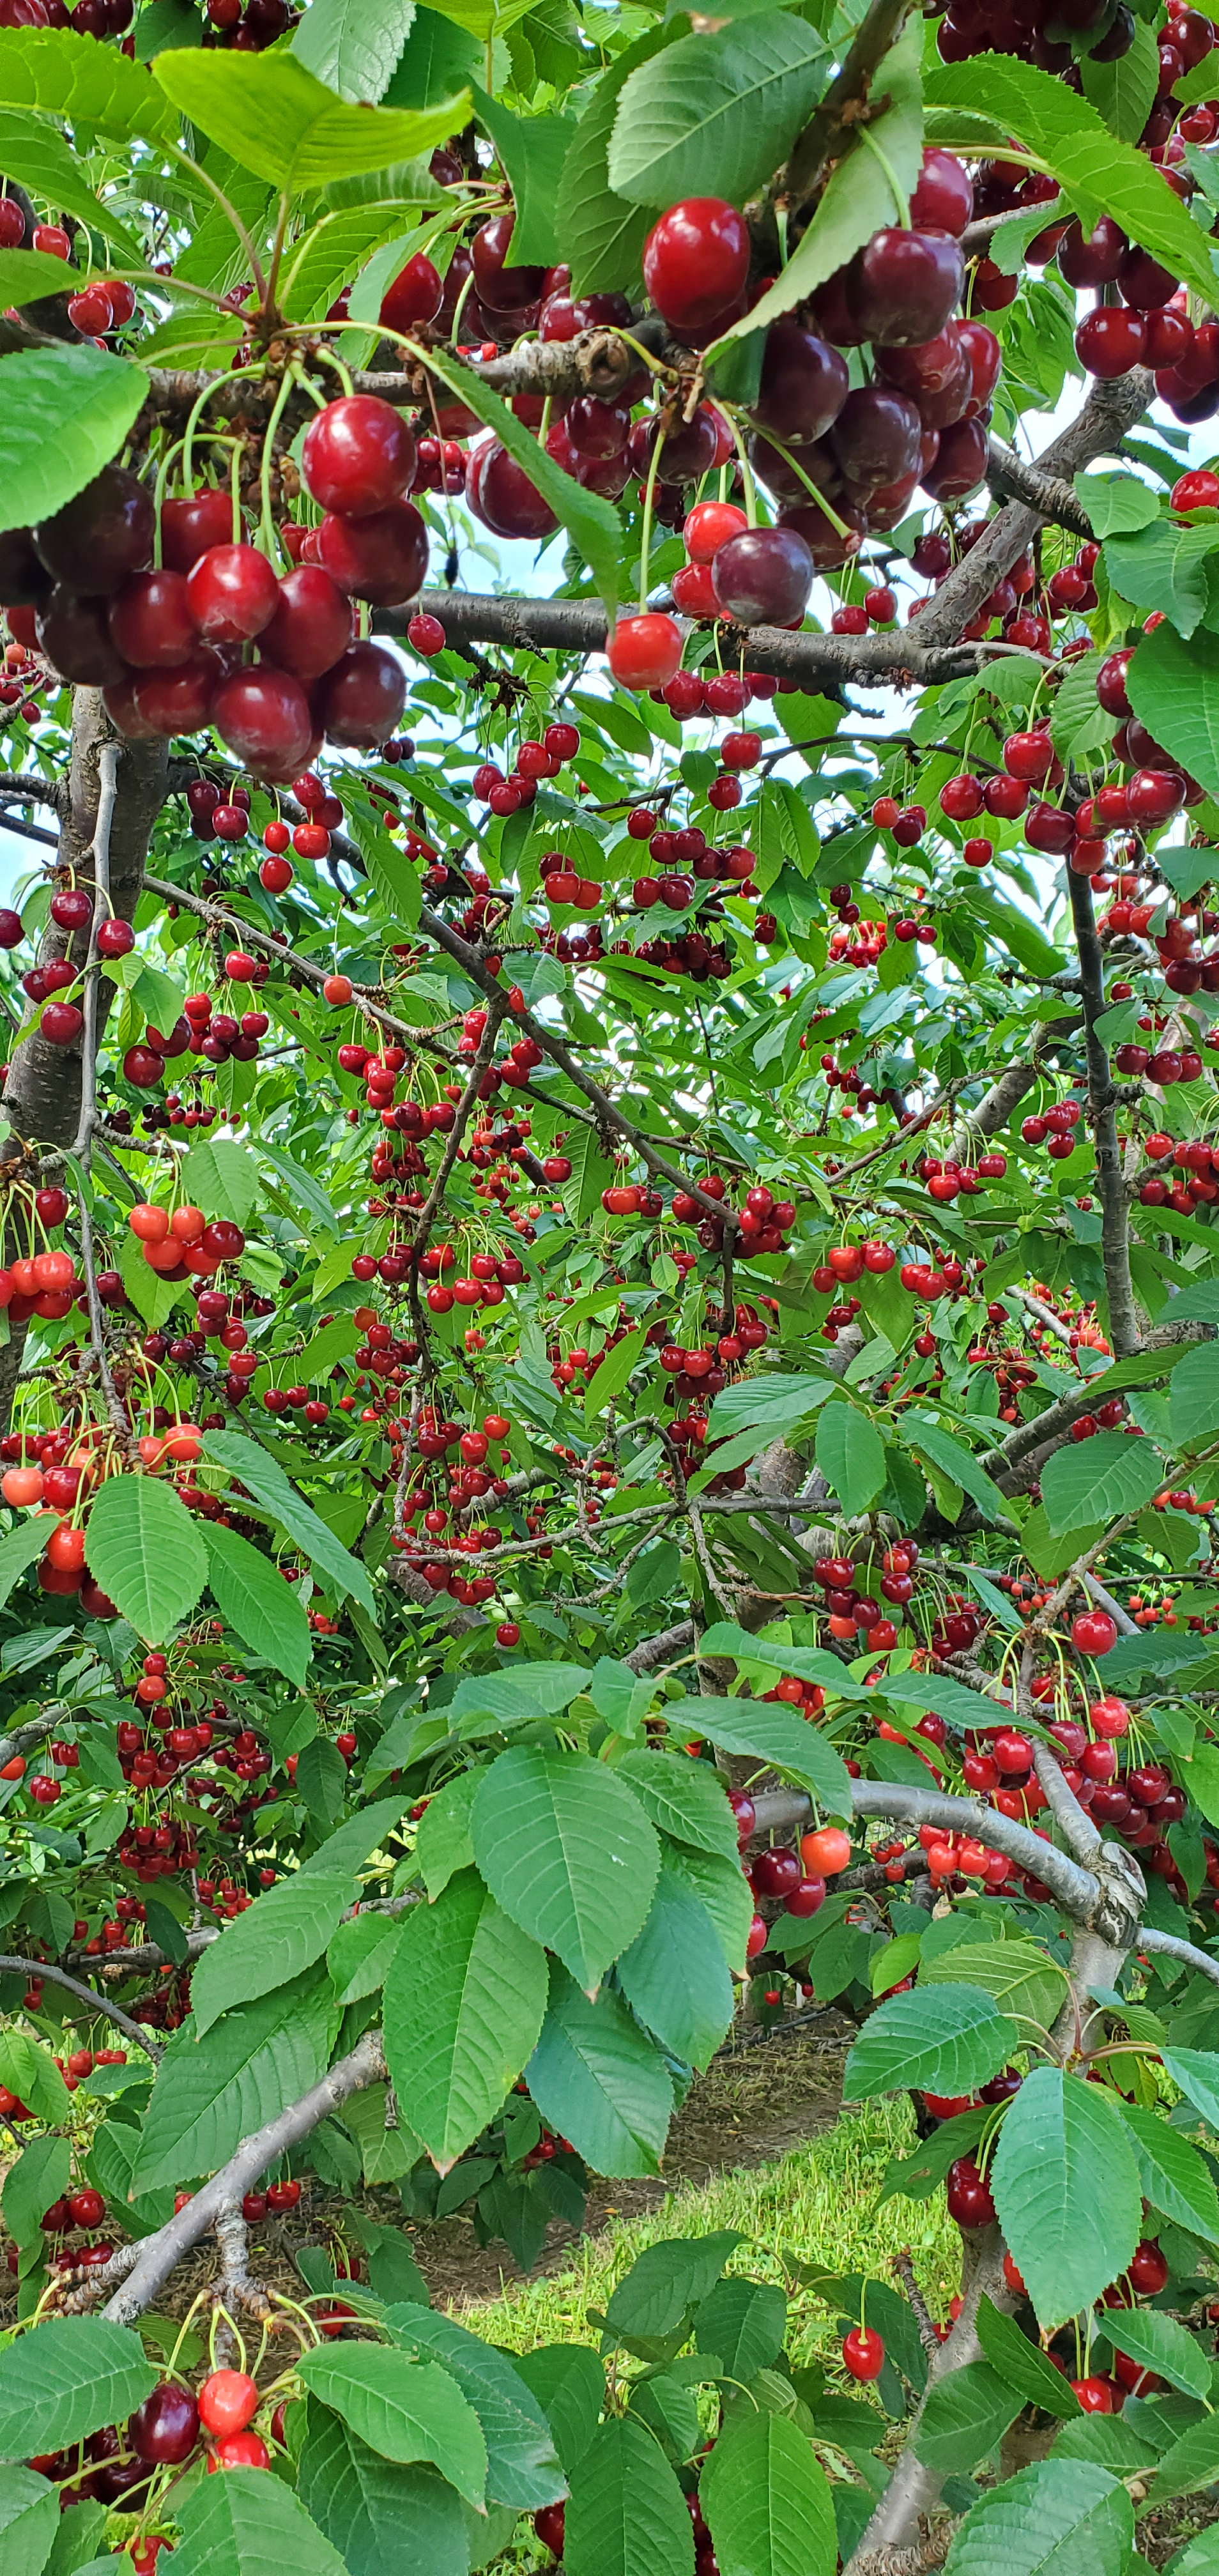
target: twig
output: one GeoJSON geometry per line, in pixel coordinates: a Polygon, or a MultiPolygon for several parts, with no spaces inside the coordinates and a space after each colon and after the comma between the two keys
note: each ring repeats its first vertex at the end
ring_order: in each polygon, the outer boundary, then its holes
{"type": "Polygon", "coordinates": [[[892,2259],[891,2268],[902,2282],[908,2302],[915,2317],[924,2351],[929,2354],[939,2349],[940,2338],[915,2275],[912,2252],[909,2247],[904,2247],[892,2259]]]}
{"type": "Polygon", "coordinates": [[[25,1974],[32,1979],[49,1981],[63,1988],[86,2006],[91,2013],[109,2021],[156,2063],[163,2051],[149,2037],[144,2027],[106,1998],[55,1964],[14,1956],[0,1956],[0,1973],[25,1974]]]}
{"type": "Polygon", "coordinates": [[[1203,1974],[1212,1982],[1219,1984],[1219,1961],[1183,1938],[1141,1924],[1133,1936],[1132,1947],[1136,1952],[1141,1949],[1149,1954],[1169,1957],[1203,1974]]]}

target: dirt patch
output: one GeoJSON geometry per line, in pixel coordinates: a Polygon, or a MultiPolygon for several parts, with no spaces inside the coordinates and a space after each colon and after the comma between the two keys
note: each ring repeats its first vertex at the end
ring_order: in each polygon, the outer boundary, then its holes
{"type": "Polygon", "coordinates": [[[833,2124],[840,2114],[842,2065],[856,2026],[838,2014],[824,2013],[804,2027],[783,2028],[725,2051],[693,2085],[671,2128],[662,2174],[654,2179],[595,2181],[589,2192],[583,2229],[553,2221],[539,2262],[528,2272],[521,2272],[502,2241],[479,2247],[470,2219],[459,2215],[435,2225],[408,2224],[411,2247],[435,2303],[473,2303],[498,2297],[505,2282],[536,2279],[561,2268],[578,2236],[597,2233],[609,2221],[656,2210],[680,2184],[703,2185],[720,2172],[771,2162],[833,2124]]]}

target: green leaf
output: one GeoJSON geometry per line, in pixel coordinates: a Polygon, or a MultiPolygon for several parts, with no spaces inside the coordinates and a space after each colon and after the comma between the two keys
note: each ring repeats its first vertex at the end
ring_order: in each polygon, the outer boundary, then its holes
{"type": "Polygon", "coordinates": [[[759,2370],[771,2367],[782,2349],[787,2322],[787,2300],[779,2286],[733,2276],[720,2279],[700,2307],[694,2321],[694,2341],[697,2352],[717,2357],[727,2377],[749,2383],[759,2370]]]}
{"type": "Polygon", "coordinates": [[[447,2171],[498,2110],[529,2059],[541,2030],[547,2002],[546,1962],[541,1949],[489,1895],[473,1870],[463,1870],[430,1905],[410,1909],[386,1978],[384,2020],[387,2063],[406,2114],[441,2172],[447,2171]]]}
{"type": "Polygon", "coordinates": [[[417,2355],[437,2361],[450,2373],[479,2418],[488,2451],[487,2497],[525,2512],[558,2500],[565,2494],[566,2483],[545,2414],[508,2355],[500,2352],[455,2320],[420,2305],[391,2305],[383,2322],[398,2344],[417,2355]]]}
{"type": "Polygon", "coordinates": [[[960,1943],[924,1964],[920,1978],[923,1985],[951,1982],[982,1989],[1010,2016],[1047,2027],[1052,2024],[1067,1994],[1066,1971],[1051,1961],[1035,1941],[1016,1938],[974,1943],[960,1943]]]}
{"type": "Polygon", "coordinates": [[[95,2316],[51,2319],[24,2332],[0,2354],[0,2456],[10,2460],[57,2451],[73,2444],[114,2419],[122,2420],[149,2394],[157,2379],[136,2333],[95,2316]]]}
{"type": "MultiPolygon", "coordinates": [[[[244,1485],[252,1498],[275,1517],[306,1556],[340,1594],[351,1594],[374,1619],[375,1606],[367,1572],[299,1495],[276,1460],[255,1441],[233,1432],[207,1433],[204,1445],[205,1457],[225,1468],[244,1485]]],[[[90,1524],[98,1508],[94,1504],[90,1524]]]]}
{"type": "Polygon", "coordinates": [[[1083,2411],[1068,2381],[1024,2333],[1014,2319],[998,2310],[984,2294],[977,2311],[977,2331],[984,2355],[994,2371],[1027,2402],[1061,2419],[1080,2419],[1083,2411]]]}
{"type": "Polygon", "coordinates": [[[1119,2476],[1153,2467],[1157,2457],[1157,2448],[1137,2434],[1124,2419],[1081,2414],[1059,2428],[1054,2437],[1051,2456],[1057,2458],[1089,2461],[1119,2476]]]}
{"type": "Polygon", "coordinates": [[[432,2361],[415,2362],[400,2350],[368,2343],[325,2345],[303,2357],[298,2373],[307,2391],[340,2416],[358,2438],[383,2458],[401,2463],[430,2462],[471,2504],[482,2504],[487,2479],[487,2449],[477,2415],[447,2369],[432,2361]]]}
{"type": "Polygon", "coordinates": [[[621,93],[608,154],[608,182],[617,195],[649,207],[662,208],[694,190],[711,190],[738,204],[781,164],[819,96],[828,57],[824,37],[797,16],[772,8],[718,32],[688,35],[630,73],[621,93]]]}
{"type": "Polygon", "coordinates": [[[290,48],[293,57],[330,90],[346,101],[379,102],[388,88],[414,19],[414,0],[314,0],[302,17],[290,48]]]}
{"type": "Polygon", "coordinates": [[[0,2576],[41,2576],[60,2527],[59,2493],[46,2479],[24,2466],[10,2466],[0,2476],[0,2576]]]}
{"type": "Polygon", "coordinates": [[[1054,699],[1050,730],[1054,748],[1064,760],[1073,755],[1082,762],[1090,752],[1103,750],[1111,740],[1115,720],[1107,716],[1096,698],[1095,681],[1103,656],[1090,651],[1069,666],[1054,699]]]}
{"type": "Polygon", "coordinates": [[[943,2186],[949,2166],[959,2155],[971,2153],[981,2136],[985,2118],[981,2109],[956,2115],[937,2124],[932,2133],[905,2158],[891,2158],[884,2177],[880,2197],[884,2199],[895,2194],[922,2200],[928,2199],[943,2186]]]}
{"type": "Polygon", "coordinates": [[[966,2094],[998,2072],[1020,2041],[1016,2026],[990,1997],[972,1985],[944,1983],[890,1998],[872,2014],[848,2055],[843,2100],[854,2101],[897,2089],[918,2089],[951,2095],[966,2094]]]}
{"type": "Polygon", "coordinates": [[[56,255],[31,249],[2,249],[0,253],[0,295],[6,299],[6,303],[19,309],[43,298],[75,291],[79,281],[79,273],[56,255]]]}
{"type": "MultiPolygon", "coordinates": [[[[903,221],[903,210],[875,153],[859,141],[836,162],[815,211],[794,252],[772,286],[715,346],[709,356],[787,313],[848,262],[881,224],[903,221]]],[[[921,164],[923,140],[920,75],[921,35],[918,22],[912,19],[894,47],[878,64],[871,86],[875,99],[887,98],[888,106],[869,126],[898,184],[907,197],[914,189],[921,164]]]]}
{"type": "Polygon", "coordinates": [[[1117,594],[1138,606],[1162,612],[1183,637],[1189,638],[1205,616],[1209,602],[1208,565],[1219,545],[1219,532],[1213,524],[1182,526],[1159,520],[1141,530],[1107,539],[1104,549],[1105,569],[1117,594]]]}
{"type": "Polygon", "coordinates": [[[1106,2470],[1082,2461],[1051,2459],[1028,2468],[980,2499],[969,2511],[952,2541],[944,2576],[1011,2576],[1120,2576],[1124,2576],[1134,2534],[1133,2508],[1124,2488],[1106,2470]]]}
{"type": "Polygon", "coordinates": [[[629,2414],[607,2420],[597,2430],[580,2460],[565,2513],[564,2576],[694,2576],[694,2542],[691,2518],[676,2477],[655,2437],[629,2414]]]}
{"type": "Polygon", "coordinates": [[[1212,2241],[1219,2241],[1219,2198],[1211,2170],[1197,2149],[1154,2110],[1119,2099],[1118,2106],[1131,2133],[1143,2199],[1176,2225],[1212,2241]]]}
{"type": "Polygon", "coordinates": [[[845,1400],[826,1403],[818,1419],[815,1448],[816,1463],[847,1514],[853,1516],[863,1513],[885,1485],[887,1472],[884,1444],[872,1420],[863,1410],[845,1400]]]}
{"type": "Polygon", "coordinates": [[[291,1984],[230,2012],[201,2040],[189,2020],[170,2043],[160,2065],[143,2128],[135,2179],[138,2190],[216,2170],[234,2151],[239,2141],[309,2090],[326,2069],[332,2003],[328,1981],[311,1970],[291,1984]]]}
{"type": "Polygon", "coordinates": [[[617,1979],[636,2017],[672,2055],[702,2069],[732,2024],[734,2005],[733,1983],[715,1926],[683,1877],[663,1856],[651,1910],[643,1927],[617,1964],[617,1979]]]}
{"type": "Polygon", "coordinates": [[[1158,2507],[1176,2495],[1189,2493],[1211,2484],[1219,2473],[1219,2416],[1213,2411],[1191,2424],[1161,2456],[1155,2473],[1154,2502],[1158,2507]]]}
{"type": "Polygon", "coordinates": [[[382,2576],[401,2559],[433,2576],[469,2576],[469,2550],[463,2508],[458,2494],[432,2468],[400,2465],[382,2458],[357,2437],[348,2425],[315,2400],[309,2401],[306,2438],[297,2468],[298,2495],[318,2526],[338,2551],[348,2576],[382,2576]]]}
{"type": "Polygon", "coordinates": [[[302,1975],[326,1950],[355,1892],[355,1876],[341,1873],[298,1872],[282,1879],[242,1913],[199,1958],[192,1973],[191,1998],[197,2035],[201,2038],[231,2006],[256,1999],[302,1975]]]}
{"type": "Polygon", "coordinates": [[[1133,710],[1163,745],[1212,795],[1219,792],[1219,637],[1202,631],[1185,640],[1167,620],[1143,637],[1128,668],[1128,692],[1133,710]]]}
{"type": "Polygon", "coordinates": [[[928,104],[982,106],[987,114],[1001,116],[1013,139],[1040,155],[1089,231],[1101,212],[1108,212],[1135,242],[1209,298],[1214,281],[1206,246],[1180,200],[1131,143],[1117,139],[1087,100],[1071,94],[1052,76],[1005,55],[984,54],[965,63],[933,69],[925,85],[928,104]]]}
{"type": "Polygon", "coordinates": [[[433,1903],[458,1870],[471,1869],[475,1863],[471,1827],[471,1808],[480,1783],[480,1772],[473,1770],[455,1775],[430,1797],[418,1827],[415,1858],[430,1899],[433,1903]]]}
{"type": "Polygon", "coordinates": [[[199,1527],[171,1486],[153,1474],[127,1474],[106,1480],[91,1506],[86,1527],[86,1558],[92,1576],[138,1633],[152,1645],[163,1643],[195,1607],[207,1579],[209,1556],[199,1527]]]}
{"type": "Polygon", "coordinates": [[[929,1420],[921,1410],[916,1409],[906,1417],[906,1435],[914,1452],[964,1490],[975,1502],[987,1520],[992,1521],[1002,1517],[1006,1508],[1004,1498],[966,1444],[929,1420]]]}
{"type": "Polygon", "coordinates": [[[493,1895],[522,1930],[556,1953],[587,1992],[594,1992],[610,1963],[632,1941],[646,1919],[657,1880],[660,1853],[655,1833],[629,1788],[610,1770],[580,1752],[547,1754],[535,1748],[515,1747],[500,1755],[481,1778],[471,1817],[477,1864],[493,1895]]]}
{"type": "Polygon", "coordinates": [[[243,167],[293,196],[348,176],[381,171],[431,151],[462,125],[469,108],[464,95],[422,111],[370,108],[341,101],[291,54],[280,51],[263,55],[202,51],[162,53],[153,66],[153,77],[176,108],[243,167]]]}
{"type": "Polygon", "coordinates": [[[44,1553],[51,1526],[50,1514],[43,1512],[22,1520],[0,1540],[0,1609],[6,1604],[16,1585],[36,1559],[44,1553]]]}
{"type": "Polygon", "coordinates": [[[1173,1442],[1180,1447],[1192,1447],[1219,1428],[1219,1356],[1213,1341],[1192,1347],[1172,1375],[1169,1400],[1169,1416],[1173,1442]]]}
{"type": "Polygon", "coordinates": [[[1111,2314],[1109,2330],[1116,2349],[1155,2372],[1183,2394],[1201,2400],[1209,2398],[1212,2368],[1200,2344],[1176,2319],[1152,2309],[1133,2309],[1111,2314]]]}
{"type": "Polygon", "coordinates": [[[0,165],[8,181],[22,184],[63,213],[72,215],[101,234],[121,257],[125,266],[143,266],[141,247],[104,200],[90,189],[80,160],[56,128],[22,110],[0,109],[0,165]]]}
{"type": "Polygon", "coordinates": [[[248,1148],[228,1139],[207,1139],[194,1145],[179,1166],[179,1186],[184,1199],[198,1206],[208,1218],[225,1218],[245,1229],[259,1202],[259,1184],[256,1164],[248,1148]]]}
{"type": "Polygon", "coordinates": [[[1163,2052],[1163,2062],[1167,2072],[1198,2111],[1209,2127],[1219,2132],[1219,2053],[1167,2048],[1163,2052]]]}
{"type": "Polygon", "coordinates": [[[30,2142],[11,2165],[3,2182],[3,2218],[18,2246],[41,2242],[41,2214],[70,2188],[71,2148],[68,2139],[47,2135],[30,2142]]]}
{"type": "Polygon", "coordinates": [[[1041,1474],[1042,1500],[1050,1530],[1055,1533],[1090,1527],[1139,1509],[1160,1487],[1164,1474],[1163,1462],[1149,1439],[1132,1439],[1116,1432],[1101,1432],[1085,1443],[1067,1443],[1052,1453],[1041,1474]]]}
{"type": "Polygon", "coordinates": [[[537,2048],[526,2072],[530,2092],[543,2118],[557,2134],[568,2137],[593,2170],[606,2175],[644,2175],[657,2173],[673,2107],[672,2084],[660,2058],[616,1995],[605,1989],[592,2004],[556,1961],[551,1964],[550,2005],[537,2048]]]}
{"type": "Polygon", "coordinates": [[[689,2311],[704,2304],[731,2253],[742,2240],[736,2231],[722,2230],[700,2239],[665,2239],[645,2249],[614,2288],[605,2311],[605,2340],[608,2345],[619,2339],[635,2344],[665,2340],[683,2325],[689,2311]]]}
{"type": "Polygon", "coordinates": [[[671,21],[642,34],[602,72],[568,145],[556,199],[556,222],[572,272],[573,293],[581,294],[634,286],[640,277],[642,250],[653,219],[651,211],[616,194],[608,181],[608,150],[621,91],[631,74],[665,47],[681,39],[680,23],[671,21]]]}
{"type": "Polygon", "coordinates": [[[468,86],[473,76],[485,66],[485,50],[473,36],[434,9],[416,6],[411,29],[384,97],[384,104],[397,108],[423,108],[448,99],[468,86]]]}
{"type": "Polygon", "coordinates": [[[608,1353],[588,1380],[585,1393],[584,1410],[586,1421],[595,1420],[625,1390],[632,1371],[644,1357],[646,1345],[644,1331],[640,1328],[627,1333],[608,1353]]]}
{"type": "Polygon", "coordinates": [[[742,1379],[715,1396],[709,1421],[716,1439],[746,1429],[757,1429],[759,1449],[772,1439],[794,1433],[835,1391],[835,1383],[828,1375],[796,1372],[781,1374],[764,1372],[758,1376],[742,1379]]]}
{"type": "Polygon", "coordinates": [[[571,538],[590,571],[608,617],[612,621],[618,597],[623,532],[618,514],[612,503],[576,484],[551,458],[544,447],[493,390],[472,371],[433,349],[428,352],[427,366],[497,437],[523,470],[571,538]]]}
{"type": "MultiPolygon", "coordinates": [[[[851,1811],[850,1777],[841,1756],[813,1722],[797,1716],[780,1702],[761,1704],[738,1698],[710,1698],[668,1703],[664,1714],[674,1733],[702,1737],[723,1750],[753,1758],[760,1765],[771,1765],[819,1800],[834,1815],[848,1815],[851,1811]]],[[[789,1666],[785,1656],[784,1669],[800,1670],[798,1664],[789,1666]]]]}
{"type": "Polygon", "coordinates": [[[513,2355],[516,2369],[539,2400],[550,2423],[561,2462],[568,2480],[594,2433],[605,2398],[605,2375],[595,2353],[588,2347],[564,2342],[513,2355]]]}
{"type": "Polygon", "coordinates": [[[1027,2074],[1002,2123],[990,2181],[1004,2235],[1042,2327],[1053,2327],[1089,2304],[1124,2269],[1140,2235],[1141,2197],[1133,2149],[1120,2116],[1100,2089],[1046,2065],[1027,2074]]]}
{"type": "Polygon", "coordinates": [[[488,132],[511,189],[515,217],[508,255],[512,263],[552,264],[560,258],[563,243],[556,210],[563,165],[575,129],[568,117],[557,114],[517,118],[477,85],[471,85],[476,114],[488,132]]]}
{"type": "Polygon", "coordinates": [[[967,2474],[994,2449],[1025,2403],[1021,2393],[985,2361],[976,2361],[948,2374],[929,2388],[912,2441],[917,2456],[933,2473],[942,2476],[967,2474]]]}
{"type": "Polygon", "coordinates": [[[228,1527],[209,1523],[205,1528],[209,1586],[222,1616],[247,1646],[304,1690],[313,1649],[305,1606],[296,1587],[287,1583],[278,1567],[247,1539],[228,1527]]]}
{"type": "Polygon", "coordinates": [[[142,68],[128,61],[117,49],[73,31],[25,29],[0,31],[0,95],[8,107],[30,106],[124,139],[165,136],[175,131],[175,120],[142,68]]]}
{"type": "Polygon", "coordinates": [[[175,2576],[281,2576],[288,2567],[294,2576],[347,2576],[344,2562],[318,2528],[291,2488],[282,2479],[264,2471],[238,2469],[200,2479],[176,2513],[181,2535],[175,2545],[175,2576]]]}
{"type": "Polygon", "coordinates": [[[626,1781],[655,1826],[674,1840],[736,1861],[738,1852],[736,1824],[721,1775],[713,1764],[684,1755],[652,1749],[629,1752],[615,1766],[618,1777],[626,1781]]]}
{"type": "Polygon", "coordinates": [[[1103,62],[1087,52],[1079,58],[1079,70],[1084,94],[1113,133],[1126,143],[1136,144],[1156,98],[1159,65],[1155,34],[1149,22],[1136,16],[1133,20],[1129,50],[1116,62],[1103,62]]]}
{"type": "Polygon", "coordinates": [[[839,2555],[830,2485],[806,2438],[784,2417],[760,2413],[736,2415],[720,2434],[701,2471],[699,2503],[710,2528],[721,2576],[832,2576],[839,2555]]]}
{"type": "MultiPolygon", "coordinates": [[[[0,530],[31,524],[54,515],[89,483],[120,449],[148,393],[148,378],[141,368],[83,342],[77,347],[60,346],[18,351],[0,361],[0,530]]],[[[0,94],[8,43],[20,41],[27,30],[0,31],[0,94]]]]}

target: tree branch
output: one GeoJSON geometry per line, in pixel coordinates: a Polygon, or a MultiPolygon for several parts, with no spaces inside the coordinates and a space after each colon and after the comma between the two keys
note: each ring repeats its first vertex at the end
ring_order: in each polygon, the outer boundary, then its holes
{"type": "Polygon", "coordinates": [[[1219,1961],[1187,1940],[1141,1924],[1134,1935],[1132,1948],[1174,1959],[1204,1975],[1212,1982],[1219,1984],[1219,1961]]]}
{"type": "Polygon", "coordinates": [[[989,440],[988,483],[1000,496],[1017,499],[1036,511],[1041,519],[1064,527],[1086,541],[1094,535],[1091,522],[1069,483],[1022,456],[992,435],[989,440]]]}
{"type": "MultiPolygon", "coordinates": [[[[1015,1861],[1018,1866],[1041,1881],[1076,1921],[1090,1921],[1101,1895],[1101,1880],[1026,1827],[977,1800],[895,1784],[852,1780],[852,1812],[858,1816],[887,1818],[913,1829],[925,1823],[977,1839],[1015,1861]]],[[[763,1791],[755,1798],[756,1834],[791,1830],[809,1820],[814,1804],[804,1792],[785,1789],[763,1791]]]]}
{"type": "Polygon", "coordinates": [[[91,2013],[109,2021],[156,2063],[163,2052],[149,2037],[145,2028],[114,2004],[56,1964],[14,1956],[0,1956],[0,1973],[11,1972],[54,1983],[85,2004],[91,2013]]]}
{"type": "Polygon", "coordinates": [[[1085,1022],[1089,1107],[1102,1212],[1101,1246],[1113,1349],[1118,1359],[1134,1354],[1140,1347],[1139,1323],[1130,1268],[1129,1204],[1122,1167],[1122,1149],[1117,1126],[1117,1098],[1112,1081],[1108,1054],[1095,1025],[1106,1008],[1103,955],[1097,930],[1090,881],[1069,867],[1067,874],[1072,918],[1080,965],[1085,1022]]]}
{"type": "Polygon", "coordinates": [[[787,166],[776,188],[776,202],[786,201],[793,210],[804,205],[816,192],[829,168],[866,114],[872,81],[878,66],[900,34],[909,12],[910,0],[873,0],[854,34],[839,71],[809,123],[797,139],[787,166]]]}

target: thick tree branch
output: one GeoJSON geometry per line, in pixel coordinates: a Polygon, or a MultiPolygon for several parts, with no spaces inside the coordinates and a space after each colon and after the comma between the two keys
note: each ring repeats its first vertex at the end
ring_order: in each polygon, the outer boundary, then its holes
{"type": "Polygon", "coordinates": [[[867,111],[871,87],[877,68],[900,34],[909,12],[910,0],[873,0],[854,34],[839,71],[809,123],[798,138],[775,192],[777,202],[785,200],[794,211],[809,201],[867,111]]]}
{"type": "Polygon", "coordinates": [[[992,435],[989,441],[988,483],[1002,498],[1019,500],[1037,512],[1041,520],[1060,525],[1085,540],[1093,536],[1092,524],[1069,483],[1035,463],[1025,459],[992,435]]]}
{"type": "MultiPolygon", "coordinates": [[[[1102,1894],[1100,1880],[1024,1825],[1006,1817],[977,1799],[959,1798],[931,1790],[863,1780],[852,1782],[852,1812],[858,1816],[887,1818],[913,1829],[925,1823],[981,1841],[1004,1854],[1047,1887],[1074,1920],[1090,1921],[1102,1894]]],[[[813,1802],[803,1791],[763,1790],[755,1799],[757,1834],[791,1831],[804,1824],[813,1812],[813,1802]]]]}
{"type": "Polygon", "coordinates": [[[1166,1933],[1141,1924],[1133,1937],[1132,1947],[1136,1950],[1173,1959],[1205,1976],[1212,1982],[1219,1984],[1219,1962],[1212,1956],[1181,1937],[1166,1933]]]}

